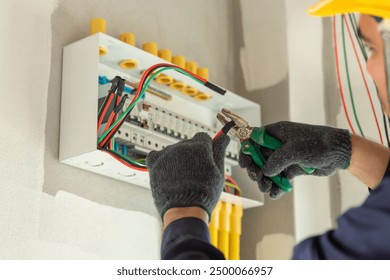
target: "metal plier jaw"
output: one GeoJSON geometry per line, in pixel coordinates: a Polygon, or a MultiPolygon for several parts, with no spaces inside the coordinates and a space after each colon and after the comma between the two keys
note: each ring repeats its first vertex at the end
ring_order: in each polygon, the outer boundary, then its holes
{"type": "MultiPolygon", "coordinates": [[[[223,124],[222,132],[227,133],[241,141],[241,149],[243,153],[251,157],[255,164],[260,168],[262,168],[267,160],[263,154],[260,148],[263,147],[273,150],[278,149],[284,145],[280,140],[268,134],[264,127],[251,127],[246,120],[227,109],[223,108],[220,113],[217,114],[217,119],[223,124]],[[250,138],[253,141],[249,141],[250,138]],[[230,121],[226,119],[227,117],[230,121]]],[[[287,192],[291,191],[293,187],[287,178],[280,174],[268,178],[284,191],[287,192]]],[[[308,167],[302,166],[300,167],[308,174],[314,173],[315,169],[308,167]]]]}
{"type": "Polygon", "coordinates": [[[241,142],[246,140],[249,139],[253,130],[253,127],[249,126],[248,122],[245,119],[238,115],[225,108],[222,108],[221,113],[217,113],[217,118],[221,123],[224,127],[228,122],[233,121],[236,125],[227,133],[236,138],[241,142]]]}
{"type": "MultiPolygon", "coordinates": [[[[217,115],[217,119],[225,126],[221,129],[229,128],[229,123],[232,125],[232,121],[235,124],[228,133],[240,140],[241,148],[242,153],[250,156],[255,164],[260,168],[261,168],[265,165],[266,159],[260,148],[263,146],[274,150],[280,148],[283,144],[282,142],[275,138],[269,136],[266,132],[264,127],[251,128],[246,120],[234,113],[224,108],[217,115]],[[230,118],[229,122],[226,118],[230,118]],[[249,141],[250,138],[253,141],[249,141]]],[[[283,191],[288,192],[293,188],[288,179],[279,174],[269,178],[273,183],[280,187],[283,191]]]]}

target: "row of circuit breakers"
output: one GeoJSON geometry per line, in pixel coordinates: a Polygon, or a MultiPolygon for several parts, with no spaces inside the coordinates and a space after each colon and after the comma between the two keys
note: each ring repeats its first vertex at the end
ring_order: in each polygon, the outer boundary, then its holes
{"type": "MultiPolygon", "coordinates": [[[[160,150],[179,141],[191,138],[198,132],[204,132],[208,134],[212,137],[217,133],[217,129],[199,122],[184,115],[177,114],[176,112],[168,110],[150,102],[145,101],[141,101],[133,109],[120,129],[119,129],[115,138],[120,151],[124,145],[129,153],[134,149],[140,151],[140,156],[145,156],[150,150],[160,150]]],[[[238,160],[238,155],[240,147],[238,141],[231,141],[227,149],[226,157],[232,160],[232,164],[238,160]]],[[[99,86],[99,95],[104,96],[107,92],[107,87],[99,86]]],[[[124,107],[127,107],[131,100],[127,100],[124,107]]],[[[100,99],[101,103],[103,98],[100,99]]]]}

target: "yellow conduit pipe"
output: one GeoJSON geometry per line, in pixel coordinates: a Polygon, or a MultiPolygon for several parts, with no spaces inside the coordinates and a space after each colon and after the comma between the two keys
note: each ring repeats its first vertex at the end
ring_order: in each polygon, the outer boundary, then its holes
{"type": "MultiPolygon", "coordinates": [[[[182,68],[185,68],[185,57],[180,55],[178,56],[173,56],[172,59],[172,63],[177,65],[178,66],[182,68]]],[[[179,90],[179,91],[183,90],[186,86],[186,84],[185,83],[180,81],[175,80],[168,86],[171,88],[175,90],[179,90]]]]}
{"type": "Polygon", "coordinates": [[[239,260],[240,258],[240,238],[242,230],[242,222],[243,210],[242,206],[237,205],[233,205],[232,207],[230,228],[229,250],[229,259],[232,260],[239,260]]]}
{"type": "Polygon", "coordinates": [[[218,246],[218,248],[224,255],[226,259],[229,259],[229,248],[230,222],[230,218],[232,210],[232,203],[222,202],[222,204],[219,217],[220,217],[219,222],[218,246]]]}
{"type": "Polygon", "coordinates": [[[211,220],[209,224],[210,242],[212,245],[218,248],[218,239],[219,221],[219,217],[222,204],[221,201],[218,201],[218,202],[212,213],[211,220]]]}
{"type": "MultiPolygon", "coordinates": [[[[173,61],[172,60],[172,57],[171,50],[167,49],[162,49],[158,51],[158,56],[163,59],[169,62],[173,61]]],[[[164,74],[162,74],[155,78],[155,79],[158,83],[168,85],[172,83],[173,82],[173,78],[164,74]]]]}
{"type": "MultiPolygon", "coordinates": [[[[102,33],[106,33],[106,23],[105,19],[101,18],[92,18],[90,21],[90,35],[92,35],[100,32],[102,33]]],[[[106,55],[108,51],[108,49],[104,46],[99,46],[99,55],[102,56],[106,55]]]]}
{"type": "MultiPolygon", "coordinates": [[[[196,74],[197,72],[197,63],[193,61],[187,61],[185,64],[185,69],[191,72],[196,74]]],[[[193,87],[187,86],[182,91],[182,93],[189,96],[193,96],[197,94],[198,92],[198,90],[197,89],[193,87]]]]}

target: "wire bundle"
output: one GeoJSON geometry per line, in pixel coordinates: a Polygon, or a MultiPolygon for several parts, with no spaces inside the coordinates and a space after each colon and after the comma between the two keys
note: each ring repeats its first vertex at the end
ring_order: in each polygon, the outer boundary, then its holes
{"type": "Polygon", "coordinates": [[[113,137],[125,121],[137,103],[142,99],[149,84],[162,72],[168,70],[174,70],[188,77],[222,95],[226,93],[225,90],[197,75],[178,66],[166,63],[160,63],[152,66],[145,70],[141,78],[137,88],[133,89],[134,96],[126,109],[120,114],[119,113],[123,108],[127,95],[122,98],[119,97],[123,91],[125,81],[119,77],[116,77],[111,81],[112,85],[106,98],[98,114],[98,131],[111,102],[114,99],[115,91],[117,91],[114,109],[110,114],[108,121],[102,135],[98,137],[97,148],[109,154],[122,163],[131,168],[140,171],[147,171],[145,164],[136,161],[113,150],[111,141],[113,137]],[[118,92],[119,88],[120,95],[118,92]]]}
{"type": "Polygon", "coordinates": [[[230,176],[229,175],[225,175],[225,192],[230,193],[231,193],[231,189],[230,188],[234,189],[233,190],[234,195],[241,196],[241,190],[238,185],[236,181],[230,176]]]}
{"type": "MultiPolygon", "coordinates": [[[[353,113],[359,132],[362,137],[365,137],[364,133],[361,127],[356,110],[350,75],[347,55],[345,27],[347,27],[348,33],[354,52],[365,87],[373,114],[379,137],[382,144],[383,142],[382,133],[374,107],[371,94],[367,82],[355,43],[351,32],[350,23],[351,26],[365,61],[367,61],[368,57],[364,44],[358,34],[356,20],[353,15],[349,15],[349,23],[346,16],[342,14],[341,19],[341,25],[342,37],[344,60],[346,75],[353,113]]],[[[349,116],[344,96],[344,92],[341,78],[339,58],[339,53],[337,41],[336,17],[335,15],[333,23],[334,48],[336,64],[337,76],[341,99],[345,115],[350,128],[353,133],[355,133],[355,131],[349,116]]],[[[386,137],[389,147],[390,144],[387,126],[386,116],[383,113],[383,119],[386,137]]]]}

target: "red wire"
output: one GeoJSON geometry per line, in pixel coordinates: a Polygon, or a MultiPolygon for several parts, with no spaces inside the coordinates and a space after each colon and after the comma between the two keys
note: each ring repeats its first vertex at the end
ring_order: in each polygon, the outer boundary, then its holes
{"type": "Polygon", "coordinates": [[[237,182],[230,176],[226,174],[225,175],[226,179],[228,180],[235,185],[238,186],[237,182]]]}
{"type": "MultiPolygon", "coordinates": [[[[155,68],[162,67],[171,67],[174,65],[165,63],[159,63],[161,64],[152,65],[154,66],[148,68],[142,75],[140,80],[139,85],[143,85],[146,78],[149,74],[149,72],[153,71],[155,68]]],[[[99,147],[103,147],[107,141],[105,140],[107,139],[111,138],[110,137],[116,129],[121,122],[119,122],[104,139],[99,146],[99,147]]],[[[137,99],[141,91],[142,87],[138,86],[135,94],[132,100],[131,101],[129,106],[137,99]]],[[[177,66],[178,68],[183,69],[181,68],[177,66]]]]}
{"type": "Polygon", "coordinates": [[[107,135],[102,142],[100,142],[99,146],[100,148],[104,147],[107,141],[107,139],[109,139],[116,129],[121,123],[120,121],[107,135]]]}
{"type": "MultiPolygon", "coordinates": [[[[155,70],[156,68],[163,67],[174,67],[182,70],[195,77],[204,83],[208,82],[207,81],[207,80],[189,71],[178,66],[166,63],[159,63],[161,64],[156,64],[151,67],[148,68],[142,75],[140,80],[139,85],[143,85],[146,78],[149,74],[150,72],[155,70]]],[[[119,123],[118,123],[105,138],[99,145],[99,147],[103,147],[106,143],[106,139],[109,139],[112,134],[115,130],[119,123]]],[[[141,91],[142,87],[138,86],[135,94],[133,98],[130,103],[131,104],[137,99],[141,91]]]]}
{"type": "MultiPolygon", "coordinates": [[[[197,78],[198,79],[204,83],[208,82],[207,81],[207,80],[185,69],[175,65],[166,63],[158,63],[160,64],[156,64],[146,70],[141,77],[139,84],[139,85],[143,85],[144,82],[146,78],[149,74],[149,72],[153,71],[157,68],[164,67],[172,67],[183,70],[184,71],[190,75],[197,78]]],[[[142,87],[139,87],[138,85],[136,93],[132,100],[130,104],[138,97],[141,91],[141,89],[142,87]]]]}
{"type": "Polygon", "coordinates": [[[346,106],[345,100],[344,97],[344,93],[342,85],[340,73],[340,69],[338,53],[337,39],[336,22],[336,16],[334,16],[333,19],[333,24],[334,48],[336,65],[336,69],[340,94],[341,99],[343,106],[344,111],[347,121],[352,132],[353,133],[355,134],[355,132],[350,119],[349,116],[346,106]]]}
{"type": "MultiPolygon", "coordinates": [[[[107,130],[111,125],[114,121],[115,123],[115,116],[116,116],[114,112],[112,112],[107,122],[103,133],[107,131],[107,130]]],[[[108,144],[108,148],[112,150],[113,146],[112,148],[112,142],[111,140],[113,139],[111,139],[108,144]]]]}
{"type": "Polygon", "coordinates": [[[97,128],[97,132],[98,131],[100,127],[106,113],[108,109],[109,105],[110,105],[114,95],[113,93],[109,93],[109,97],[106,104],[105,103],[105,107],[104,107],[98,120],[97,128]]]}
{"type": "Polygon", "coordinates": [[[107,131],[106,130],[110,127],[113,122],[115,115],[115,114],[113,111],[110,115],[110,116],[107,122],[103,133],[107,131]]]}
{"type": "Polygon", "coordinates": [[[213,137],[212,141],[214,141],[222,134],[222,130],[221,130],[213,137]]]}
{"type": "MultiPolygon", "coordinates": [[[[226,174],[225,173],[225,178],[229,181],[234,185],[238,187],[238,185],[236,181],[230,176],[226,174]]],[[[236,195],[240,195],[240,191],[239,191],[235,189],[234,188],[234,192],[236,195]]]]}
{"type": "Polygon", "coordinates": [[[148,172],[148,169],[146,168],[136,167],[129,164],[125,161],[121,159],[122,158],[116,156],[105,150],[100,150],[108,154],[118,161],[125,165],[126,166],[130,168],[135,170],[144,172],[148,172]]]}
{"type": "MultiPolygon", "coordinates": [[[[109,128],[109,126],[116,121],[116,116],[114,112],[111,113],[114,114],[113,118],[110,122],[110,118],[108,122],[110,125],[106,126],[105,131],[109,128]]],[[[115,106],[118,106],[120,102],[121,99],[119,95],[117,95],[115,106]]],[[[111,151],[113,148],[113,141],[110,141],[108,145],[108,147],[111,151]]],[[[111,119],[111,116],[110,117],[111,119]]]]}
{"type": "MultiPolygon", "coordinates": [[[[116,126],[112,128],[112,129],[100,143],[99,146],[100,148],[105,146],[107,139],[109,139],[116,129],[121,123],[120,121],[116,126]]],[[[142,85],[145,79],[145,78],[148,74],[148,73],[154,69],[154,66],[153,68],[149,68],[145,71],[141,77],[141,79],[139,83],[140,84],[142,85]]],[[[141,89],[141,87],[137,87],[137,90],[135,95],[131,101],[129,106],[132,104],[135,99],[139,96],[141,89]]],[[[172,65],[168,64],[166,65],[170,65],[170,66],[172,65]]]]}
{"type": "Polygon", "coordinates": [[[355,43],[352,36],[350,28],[348,22],[345,17],[343,17],[346,24],[350,39],[352,43],[353,48],[356,58],[358,62],[360,71],[363,78],[367,94],[368,94],[369,99],[372,110],[380,138],[382,144],[383,144],[383,140],[381,131],[377,117],[374,107],[371,95],[371,93],[368,87],[366,79],[361,63],[359,56],[356,49],[355,43]]]}

